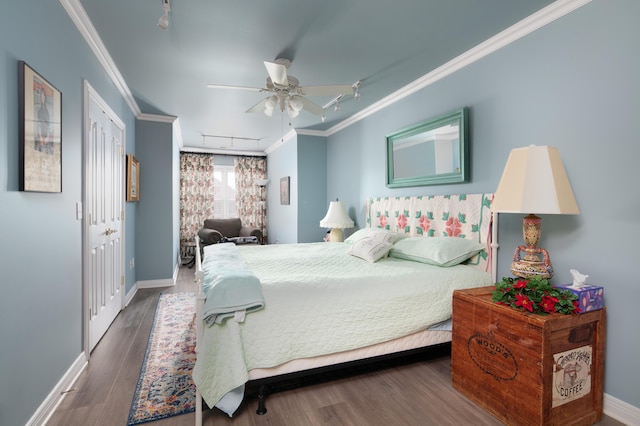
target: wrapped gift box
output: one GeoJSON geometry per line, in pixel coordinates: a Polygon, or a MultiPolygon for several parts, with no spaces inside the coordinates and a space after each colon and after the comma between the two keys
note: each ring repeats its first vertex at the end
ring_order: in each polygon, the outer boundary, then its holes
{"type": "Polygon", "coordinates": [[[584,313],[604,308],[604,301],[603,294],[604,292],[603,287],[591,285],[588,284],[578,288],[573,288],[571,284],[563,284],[555,287],[562,289],[569,290],[578,296],[578,305],[580,309],[580,313],[584,313]]]}

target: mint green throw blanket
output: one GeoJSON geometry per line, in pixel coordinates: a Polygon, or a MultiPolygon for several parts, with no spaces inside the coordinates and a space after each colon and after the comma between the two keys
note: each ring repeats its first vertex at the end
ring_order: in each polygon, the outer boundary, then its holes
{"type": "MultiPolygon", "coordinates": [[[[355,349],[391,340],[424,330],[451,317],[453,290],[491,285],[491,275],[471,266],[459,265],[445,268],[389,257],[372,264],[348,254],[349,243],[317,243],[258,246],[238,246],[238,251],[261,283],[264,296],[264,308],[247,315],[243,323],[230,320],[204,328],[203,336],[198,342],[198,356],[193,372],[193,379],[208,406],[215,406],[231,416],[242,401],[244,386],[252,369],[273,367],[293,359],[306,358],[355,349]]],[[[205,264],[214,246],[208,245],[205,249],[205,264]]]]}
{"type": "Polygon", "coordinates": [[[264,299],[260,281],[249,268],[234,243],[224,243],[211,246],[203,263],[204,278],[203,291],[206,297],[203,309],[203,319],[205,323],[209,327],[215,323],[220,324],[227,318],[234,317],[238,322],[242,322],[246,314],[264,308],[264,299]]]}

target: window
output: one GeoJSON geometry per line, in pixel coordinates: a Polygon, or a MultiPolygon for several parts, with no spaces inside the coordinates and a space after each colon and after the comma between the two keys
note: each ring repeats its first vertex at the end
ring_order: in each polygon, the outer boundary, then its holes
{"type": "Polygon", "coordinates": [[[237,217],[237,212],[235,200],[236,191],[234,166],[222,165],[218,166],[214,165],[214,209],[213,214],[215,218],[232,218],[237,217]]]}

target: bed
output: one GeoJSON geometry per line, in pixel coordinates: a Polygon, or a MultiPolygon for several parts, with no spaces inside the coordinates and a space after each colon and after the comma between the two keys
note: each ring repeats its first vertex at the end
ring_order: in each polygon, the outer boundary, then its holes
{"type": "MultiPolygon", "coordinates": [[[[196,280],[198,284],[197,331],[197,360],[192,374],[196,387],[196,424],[201,425],[203,398],[209,407],[216,407],[231,416],[242,402],[246,384],[283,378],[332,366],[425,348],[451,341],[450,323],[452,292],[457,289],[485,286],[495,282],[495,231],[492,239],[490,206],[493,194],[464,194],[460,195],[368,198],[365,205],[365,226],[341,243],[312,243],[263,246],[238,246],[228,243],[203,247],[204,257],[196,250],[196,280]]],[[[263,397],[259,397],[259,411],[265,412],[263,397]]]]}

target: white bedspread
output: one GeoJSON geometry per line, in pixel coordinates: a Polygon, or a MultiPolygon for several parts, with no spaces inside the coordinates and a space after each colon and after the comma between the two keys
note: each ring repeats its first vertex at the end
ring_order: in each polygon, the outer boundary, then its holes
{"type": "Polygon", "coordinates": [[[462,265],[446,268],[392,258],[383,259],[373,264],[347,254],[349,243],[311,243],[307,244],[239,247],[246,262],[261,282],[265,301],[264,309],[248,314],[243,324],[231,320],[205,328],[203,337],[198,344],[198,356],[192,376],[208,406],[217,406],[231,416],[240,404],[245,383],[250,369],[272,367],[293,359],[310,357],[362,347],[404,336],[422,330],[451,316],[452,294],[455,289],[491,285],[491,275],[476,268],[462,265]],[[234,393],[218,404],[223,396],[234,389],[234,393]]]}

